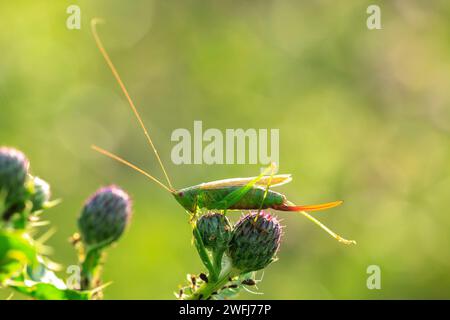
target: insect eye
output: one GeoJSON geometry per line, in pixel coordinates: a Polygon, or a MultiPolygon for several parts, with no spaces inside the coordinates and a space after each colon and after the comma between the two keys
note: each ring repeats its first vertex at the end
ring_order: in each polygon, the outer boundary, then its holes
{"type": "Polygon", "coordinates": [[[181,197],[185,196],[184,195],[184,193],[183,192],[179,192],[178,196],[179,195],[181,197]]]}

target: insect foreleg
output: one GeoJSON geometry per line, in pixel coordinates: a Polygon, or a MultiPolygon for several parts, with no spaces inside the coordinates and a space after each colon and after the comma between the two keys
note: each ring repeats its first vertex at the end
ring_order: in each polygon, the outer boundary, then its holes
{"type": "Polygon", "coordinates": [[[193,211],[187,211],[190,215],[191,216],[189,221],[192,225],[192,223],[197,220],[195,219],[198,217],[201,210],[201,207],[197,204],[199,204],[199,196],[195,196],[194,201],[194,207],[193,211]]]}

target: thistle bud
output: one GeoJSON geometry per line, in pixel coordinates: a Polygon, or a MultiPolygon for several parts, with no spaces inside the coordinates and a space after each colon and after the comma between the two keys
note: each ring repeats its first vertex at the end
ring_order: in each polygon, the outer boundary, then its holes
{"type": "Polygon", "coordinates": [[[25,155],[20,151],[12,148],[4,147],[0,147],[0,191],[3,191],[7,193],[9,201],[13,201],[18,200],[14,198],[19,197],[24,189],[24,185],[28,174],[29,162],[25,155]]]}
{"type": "Polygon", "coordinates": [[[32,212],[40,210],[44,208],[45,204],[49,202],[51,195],[50,187],[48,183],[45,181],[37,177],[33,177],[33,183],[34,191],[31,195],[31,199],[33,206],[32,212]]]}
{"type": "Polygon", "coordinates": [[[227,248],[229,241],[231,237],[231,225],[227,217],[220,213],[208,213],[200,217],[197,222],[197,228],[201,236],[203,244],[207,249],[214,251],[220,250],[224,250],[227,248]]]}
{"type": "Polygon", "coordinates": [[[96,248],[104,247],[119,239],[129,222],[131,217],[131,201],[129,195],[121,189],[115,186],[111,186],[99,189],[96,193],[87,200],[78,221],[79,229],[84,243],[87,247],[96,248]]]}
{"type": "Polygon", "coordinates": [[[232,261],[234,267],[244,273],[263,269],[273,261],[279,247],[281,238],[281,226],[277,219],[268,213],[261,212],[258,216],[257,213],[251,213],[245,216],[238,221],[234,228],[227,252],[232,261]]]}

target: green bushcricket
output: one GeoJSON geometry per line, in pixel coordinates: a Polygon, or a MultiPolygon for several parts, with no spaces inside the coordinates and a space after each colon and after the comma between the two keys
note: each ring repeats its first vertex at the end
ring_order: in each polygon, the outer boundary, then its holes
{"type": "Polygon", "coordinates": [[[292,180],[291,175],[287,174],[274,175],[274,164],[256,177],[236,178],[213,181],[177,190],[172,185],[168,175],[141,117],[119,74],[102,43],[95,26],[102,21],[95,17],[91,22],[91,30],[98,48],[106,61],[128,102],[142,129],[147,140],[157,159],[167,181],[167,186],[153,176],[131,163],[97,146],[91,146],[94,150],[115,160],[141,173],[172,194],[180,205],[190,213],[195,214],[201,209],[216,210],[257,210],[270,208],[275,210],[299,212],[324,230],[337,240],[345,244],[355,244],[355,240],[346,240],[332,231],[315,218],[310,215],[305,211],[315,211],[328,209],[340,205],[344,201],[337,201],[316,205],[295,205],[282,194],[268,188],[286,184],[292,180]],[[272,174],[267,175],[270,169],[272,174]]]}

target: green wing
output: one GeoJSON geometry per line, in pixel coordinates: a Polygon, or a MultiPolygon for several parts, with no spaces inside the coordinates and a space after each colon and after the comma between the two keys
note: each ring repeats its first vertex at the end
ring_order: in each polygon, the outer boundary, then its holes
{"type": "MultiPolygon", "coordinates": [[[[219,180],[214,181],[205,183],[199,185],[199,188],[203,190],[213,189],[232,186],[245,186],[252,182],[256,180],[252,185],[261,186],[266,186],[269,182],[270,176],[265,175],[261,176],[241,178],[235,178],[219,180]]],[[[278,175],[274,175],[270,183],[270,187],[274,187],[289,183],[292,179],[291,174],[282,174],[278,175]]]]}

